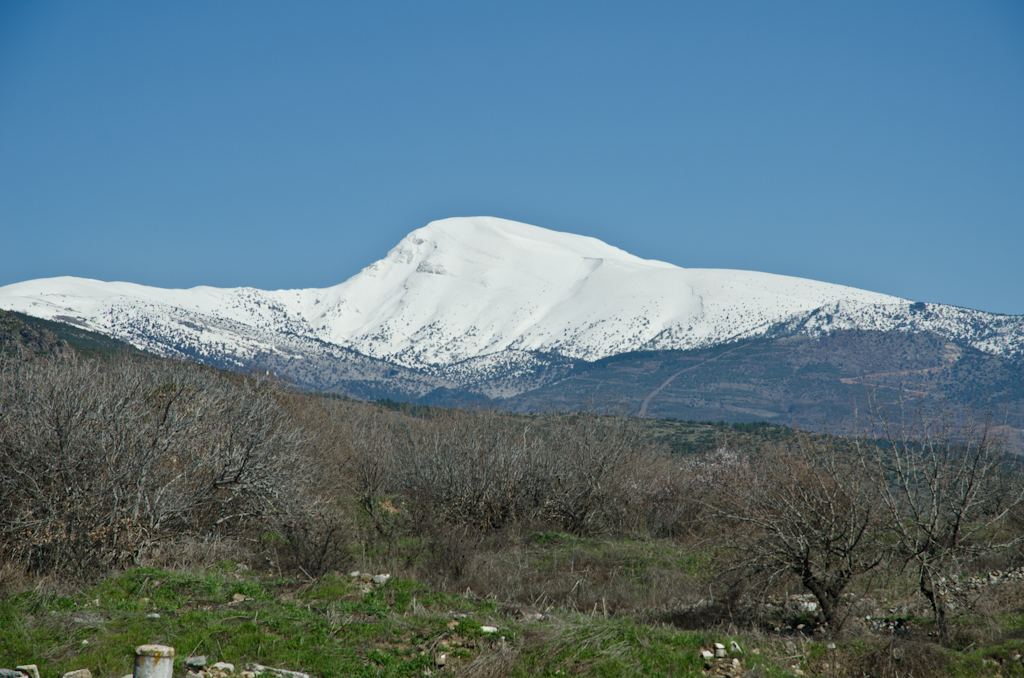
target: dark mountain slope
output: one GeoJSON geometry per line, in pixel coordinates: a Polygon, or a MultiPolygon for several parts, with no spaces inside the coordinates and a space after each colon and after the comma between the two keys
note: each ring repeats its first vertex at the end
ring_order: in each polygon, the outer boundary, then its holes
{"type": "Polygon", "coordinates": [[[864,409],[869,393],[890,403],[901,397],[911,405],[933,412],[944,407],[984,414],[990,410],[1019,427],[1024,409],[1024,365],[945,340],[933,334],[861,331],[842,331],[818,339],[802,335],[746,341],[702,350],[629,353],[578,366],[566,380],[507,400],[505,406],[520,412],[550,407],[571,408],[591,399],[624,404],[646,416],[701,420],[749,421],[764,420],[813,428],[851,422],[856,408],[864,409]]]}
{"type": "Polygon", "coordinates": [[[88,355],[99,355],[119,352],[142,353],[140,350],[125,342],[106,335],[84,329],[69,323],[43,319],[16,312],[0,310],[0,333],[15,332],[23,333],[27,332],[58,340],[78,352],[88,355]]]}
{"type": "Polygon", "coordinates": [[[36,357],[56,357],[70,354],[71,350],[66,342],[53,332],[40,326],[41,323],[30,323],[25,321],[25,317],[18,314],[0,310],[0,356],[8,356],[20,359],[30,359],[36,357]]]}

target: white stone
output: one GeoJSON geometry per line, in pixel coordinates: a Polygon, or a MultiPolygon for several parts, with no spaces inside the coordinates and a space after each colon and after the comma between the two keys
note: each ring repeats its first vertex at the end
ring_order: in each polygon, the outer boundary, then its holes
{"type": "Polygon", "coordinates": [[[379,574],[373,576],[372,581],[374,584],[381,585],[385,584],[389,580],[391,576],[390,574],[379,574]]]}
{"type": "Polygon", "coordinates": [[[232,673],[236,670],[234,664],[226,662],[218,662],[209,667],[213,670],[223,671],[228,673],[232,673]]]}
{"type": "Polygon", "coordinates": [[[484,625],[485,626],[481,626],[481,632],[484,633],[495,633],[499,630],[498,629],[497,627],[484,625]]]}
{"type": "Polygon", "coordinates": [[[257,675],[267,673],[284,678],[310,678],[309,674],[297,671],[286,670],[254,663],[248,663],[246,666],[247,670],[257,675]]]}

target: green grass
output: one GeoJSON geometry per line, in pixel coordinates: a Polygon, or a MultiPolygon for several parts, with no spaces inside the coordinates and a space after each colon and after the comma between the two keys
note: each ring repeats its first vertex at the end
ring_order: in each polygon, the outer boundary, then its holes
{"type": "Polygon", "coordinates": [[[705,578],[713,565],[713,553],[707,549],[699,550],[680,546],[669,540],[641,540],[578,537],[558,532],[539,532],[528,535],[528,547],[523,554],[539,577],[551,577],[572,572],[574,577],[589,585],[606,586],[613,579],[624,584],[639,602],[647,599],[653,581],[666,578],[681,579],[705,578]]]}
{"type": "MultiPolygon", "coordinates": [[[[343,578],[327,578],[313,585],[218,572],[199,575],[138,568],[112,578],[71,597],[49,596],[27,591],[0,601],[0,667],[37,662],[44,677],[52,678],[72,669],[89,668],[97,678],[122,676],[131,671],[135,647],[148,642],[175,646],[178,662],[191,654],[205,654],[210,661],[230,661],[240,668],[248,661],[305,671],[321,678],[340,676],[418,676],[434,665],[434,646],[444,641],[469,658],[498,641],[480,632],[481,623],[506,626],[491,601],[439,594],[410,581],[394,579],[365,593],[360,583],[343,578]],[[231,602],[235,593],[247,596],[245,601],[231,602]],[[447,624],[457,620],[454,630],[447,624]]],[[[513,628],[504,633],[514,639],[513,628]]]]}

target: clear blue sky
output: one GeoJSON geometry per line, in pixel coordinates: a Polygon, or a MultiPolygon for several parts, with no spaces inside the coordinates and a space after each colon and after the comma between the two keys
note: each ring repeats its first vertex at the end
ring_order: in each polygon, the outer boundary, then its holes
{"type": "Polygon", "coordinates": [[[40,277],[71,275],[171,287],[247,285],[266,289],[333,286],[382,256],[407,233],[437,217],[492,215],[597,237],[633,253],[689,267],[741,268],[814,278],[922,300],[1014,314],[1024,313],[1024,2],[1013,1],[911,2],[469,2],[4,2],[0,12],[0,285],[40,277]]]}

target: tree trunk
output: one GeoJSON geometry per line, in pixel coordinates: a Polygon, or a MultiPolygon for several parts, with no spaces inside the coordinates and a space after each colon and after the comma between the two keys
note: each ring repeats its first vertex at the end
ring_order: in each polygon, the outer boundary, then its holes
{"type": "Polygon", "coordinates": [[[935,592],[931,575],[923,565],[920,571],[919,589],[929,602],[932,608],[935,622],[940,641],[944,644],[948,638],[948,631],[945,612],[945,606],[941,596],[935,592]]]}

